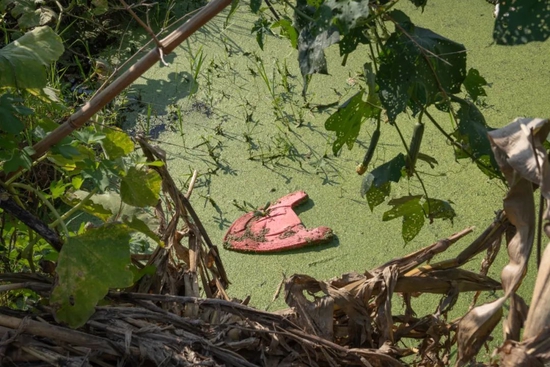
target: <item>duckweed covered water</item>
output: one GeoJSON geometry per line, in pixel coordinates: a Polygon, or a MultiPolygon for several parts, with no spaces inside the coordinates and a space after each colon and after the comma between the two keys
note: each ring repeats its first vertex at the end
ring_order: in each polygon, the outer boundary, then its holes
{"type": "MultiPolygon", "coordinates": [[[[381,222],[382,214],[389,207],[382,205],[371,212],[359,193],[362,178],[355,173],[355,166],[361,161],[375,126],[367,121],[353,150],[344,149],[338,158],[332,155],[331,146],[334,136],[323,128],[328,112],[314,112],[309,108],[319,104],[342,103],[358,89],[358,77],[364,62],[369,61],[366,51],[353,53],[345,67],[341,67],[336,46],[328,51],[330,75],[318,75],[313,78],[306,101],[301,98],[302,81],[297,66],[296,53],[286,41],[270,37],[262,52],[250,32],[254,19],[243,7],[224,29],[224,17],[218,17],[169,58],[170,67],[157,66],[135,83],[129,96],[140,100],[147,105],[129,116],[128,129],[153,130],[157,143],[167,152],[169,170],[184,188],[195,169],[200,175],[190,199],[213,240],[218,246],[232,284],[228,291],[231,296],[241,299],[251,295],[250,305],[273,310],[285,307],[282,298],[272,303],[274,293],[284,274],[304,273],[320,279],[326,279],[351,271],[363,272],[395,257],[402,256],[469,226],[476,226],[475,232],[445,254],[446,259],[459,251],[491,222],[505,192],[503,185],[486,177],[472,164],[466,161],[455,162],[451,146],[431,126],[427,126],[422,152],[436,157],[439,163],[434,169],[421,162],[418,168],[432,197],[453,201],[457,216],[453,223],[439,221],[426,226],[412,242],[404,247],[400,221],[381,222]],[[234,203],[246,206],[245,202],[258,207],[296,190],[306,190],[311,200],[298,211],[306,227],[330,226],[338,236],[332,243],[282,253],[265,255],[236,253],[221,248],[222,239],[229,225],[243,213],[234,203]]],[[[492,6],[481,0],[470,1],[440,0],[429,2],[423,14],[405,2],[400,5],[412,18],[415,23],[464,44],[468,50],[468,66],[478,69],[491,85],[483,112],[489,124],[494,127],[503,126],[518,116],[545,116],[547,83],[550,78],[547,58],[549,43],[528,45],[509,48],[492,45],[492,6]]],[[[372,169],[403,150],[395,133],[390,126],[383,126],[381,145],[371,164],[372,169]]],[[[421,193],[419,182],[413,180],[392,186],[392,197],[421,193]]],[[[498,279],[500,270],[506,259],[503,250],[491,275],[498,279]]],[[[409,137],[415,120],[400,119],[400,125],[409,137]]],[[[448,116],[434,112],[439,122],[450,130],[448,116]]],[[[420,306],[435,310],[437,298],[431,297],[420,306]]],[[[521,294],[530,297],[533,281],[531,275],[521,294]]],[[[457,315],[462,314],[469,300],[466,296],[457,307],[457,315]]],[[[466,265],[472,269],[479,269],[480,260],[466,265]]],[[[480,300],[491,299],[496,295],[485,295],[480,300]]]]}

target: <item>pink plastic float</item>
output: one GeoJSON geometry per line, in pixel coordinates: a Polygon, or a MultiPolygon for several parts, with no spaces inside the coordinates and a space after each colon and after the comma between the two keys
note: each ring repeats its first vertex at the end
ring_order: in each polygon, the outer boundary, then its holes
{"type": "Polygon", "coordinates": [[[333,237],[333,231],[327,227],[320,227],[312,229],[306,229],[292,208],[304,203],[308,200],[308,195],[303,191],[297,191],[283,197],[263,211],[250,212],[237,219],[231,226],[224,237],[224,247],[230,250],[246,252],[276,252],[329,242],[333,237]]]}

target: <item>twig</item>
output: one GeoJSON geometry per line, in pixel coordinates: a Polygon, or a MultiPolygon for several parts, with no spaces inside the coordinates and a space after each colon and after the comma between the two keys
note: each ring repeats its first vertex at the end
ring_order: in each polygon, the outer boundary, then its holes
{"type": "Polygon", "coordinates": [[[155,34],[150,27],[143,22],[135,13],[127,3],[123,0],[119,0],[123,5],[124,7],[138,23],[138,24],[146,30],[153,39],[157,47],[159,54],[160,59],[164,66],[168,66],[164,59],[163,50],[163,45],[158,39],[155,34]]]}
{"type": "Polygon", "coordinates": [[[18,219],[45,239],[53,248],[59,252],[62,248],[63,242],[57,233],[46,225],[46,224],[29,212],[25,210],[17,204],[7,191],[0,187],[0,208],[18,219]]]}
{"type": "MultiPolygon", "coordinates": [[[[0,314],[0,326],[8,327],[15,330],[21,327],[24,333],[47,338],[50,338],[74,345],[83,345],[91,349],[116,356],[121,356],[120,352],[111,345],[112,342],[106,339],[79,331],[58,326],[35,321],[30,319],[23,320],[18,318],[0,314]]],[[[140,352],[136,348],[132,348],[132,354],[139,356],[140,352]]]]}
{"type": "Polygon", "coordinates": [[[192,177],[189,184],[188,190],[185,196],[188,200],[189,199],[193,190],[198,174],[197,170],[194,170],[193,173],[192,177]]]}
{"type": "Polygon", "coordinates": [[[271,12],[277,21],[281,20],[279,15],[273,7],[273,6],[270,1],[271,0],[265,0],[266,3],[271,12]]]}

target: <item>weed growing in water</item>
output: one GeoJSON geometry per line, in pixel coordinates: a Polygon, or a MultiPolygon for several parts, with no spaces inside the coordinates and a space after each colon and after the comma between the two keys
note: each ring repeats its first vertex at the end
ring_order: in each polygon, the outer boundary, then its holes
{"type": "Polygon", "coordinates": [[[279,132],[273,137],[271,139],[272,144],[266,146],[261,143],[258,144],[258,148],[261,152],[257,155],[249,154],[249,160],[259,160],[264,165],[271,163],[278,164],[281,159],[288,159],[299,164],[300,168],[302,168],[302,158],[298,150],[294,144],[290,139],[287,133],[283,131],[279,127],[279,132]]]}
{"type": "Polygon", "coordinates": [[[188,58],[192,79],[191,84],[189,92],[189,97],[191,97],[197,93],[198,89],[198,83],[197,81],[201,71],[203,65],[205,60],[205,56],[203,52],[202,47],[200,47],[196,54],[193,54],[191,45],[188,39],[187,41],[188,58]]]}

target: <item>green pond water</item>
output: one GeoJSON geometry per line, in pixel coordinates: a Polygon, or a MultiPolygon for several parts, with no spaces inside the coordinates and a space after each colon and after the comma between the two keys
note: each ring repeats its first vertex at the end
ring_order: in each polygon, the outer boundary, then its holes
{"type": "MultiPolygon", "coordinates": [[[[454,223],[438,221],[425,227],[413,241],[405,247],[401,235],[401,220],[382,222],[382,213],[390,207],[382,205],[371,211],[359,192],[362,178],[355,173],[355,166],[361,161],[375,126],[365,123],[353,150],[344,149],[337,158],[330,152],[334,135],[323,128],[329,114],[300,109],[302,84],[297,64],[297,54],[286,41],[270,37],[262,52],[250,32],[254,19],[243,7],[224,28],[225,16],[219,16],[166,59],[171,65],[154,67],[134,84],[128,94],[131,100],[139,97],[146,106],[128,114],[127,129],[153,129],[157,144],[167,151],[168,167],[176,181],[184,189],[194,169],[200,173],[191,201],[214,242],[220,247],[221,256],[232,284],[228,290],[230,296],[243,299],[250,294],[252,306],[273,310],[285,307],[282,297],[272,303],[272,298],[284,274],[304,273],[320,279],[328,279],[350,271],[363,272],[396,257],[409,253],[470,226],[476,227],[473,233],[457,244],[439,259],[453,257],[491,223],[495,211],[501,208],[505,187],[495,180],[490,180],[468,161],[455,162],[452,149],[428,123],[421,152],[438,157],[439,165],[432,169],[421,161],[418,168],[432,197],[453,201],[457,216],[454,223]],[[331,243],[277,254],[247,254],[228,251],[221,247],[222,239],[230,224],[243,214],[232,202],[249,202],[258,207],[296,190],[306,190],[311,200],[298,211],[306,227],[329,226],[337,236],[331,243]],[[260,74],[258,59],[262,62],[275,97],[281,98],[281,112],[285,119],[277,119],[271,94],[260,74]],[[194,80],[193,60],[198,64],[200,49],[204,58],[198,77],[194,80]],[[293,93],[285,93],[284,74],[293,93]]],[[[518,116],[545,117],[550,71],[547,64],[550,43],[534,44],[509,48],[492,44],[492,6],[481,0],[441,0],[429,2],[423,13],[404,2],[400,5],[412,18],[415,23],[465,45],[468,51],[468,67],[476,67],[490,84],[483,113],[491,127],[503,126],[518,116]]],[[[345,67],[340,66],[337,45],[327,51],[330,75],[315,75],[309,88],[307,98],[310,105],[344,101],[358,89],[356,80],[364,62],[369,61],[366,50],[353,53],[345,67]]],[[[382,141],[371,165],[371,169],[403,151],[395,132],[390,125],[382,127],[382,141]]],[[[417,180],[392,185],[392,197],[422,193],[417,180]]],[[[419,303],[421,313],[435,310],[437,297],[429,297],[419,303]]],[[[408,141],[414,121],[405,118],[398,121],[408,141]]],[[[499,280],[499,270],[506,261],[506,253],[502,251],[491,275],[499,280]]],[[[534,278],[531,273],[521,294],[529,298],[534,278]]],[[[448,117],[434,112],[439,122],[450,131],[448,117]]],[[[482,260],[480,256],[465,267],[477,271],[482,260]]],[[[469,298],[465,296],[457,307],[457,314],[463,313],[469,298]]],[[[479,298],[483,301],[496,297],[489,294],[479,298]]]]}

